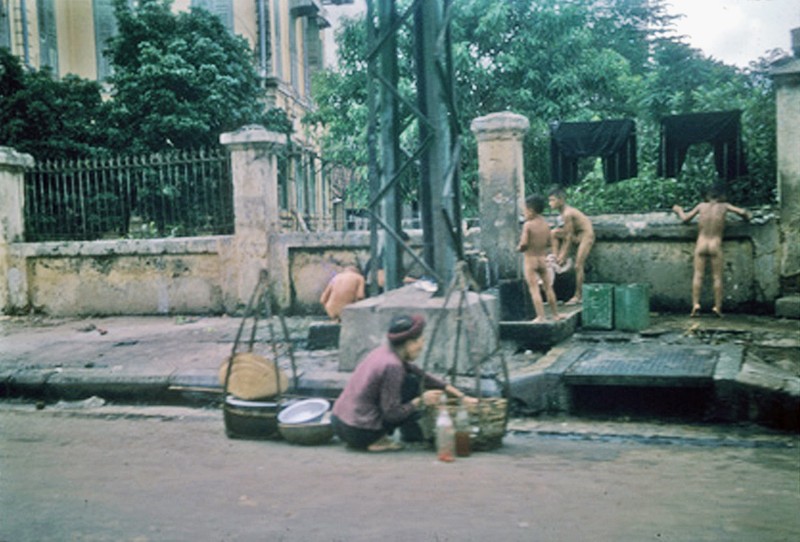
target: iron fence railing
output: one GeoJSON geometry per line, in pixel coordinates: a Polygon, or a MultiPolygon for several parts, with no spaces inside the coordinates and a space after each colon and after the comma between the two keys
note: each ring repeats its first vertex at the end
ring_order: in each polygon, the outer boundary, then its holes
{"type": "Polygon", "coordinates": [[[25,241],[85,240],[131,238],[148,238],[232,234],[234,226],[232,177],[229,156],[222,147],[151,154],[146,156],[119,156],[107,158],[48,161],[41,162],[25,174],[25,241]]]}

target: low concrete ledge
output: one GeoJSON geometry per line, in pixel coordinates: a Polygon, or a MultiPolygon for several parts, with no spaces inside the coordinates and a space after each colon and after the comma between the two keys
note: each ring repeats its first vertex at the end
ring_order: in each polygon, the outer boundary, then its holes
{"type": "Polygon", "coordinates": [[[784,430],[800,431],[800,377],[761,362],[746,362],[733,382],[736,403],[739,412],[743,419],[778,428],[784,430]]]}
{"type": "Polygon", "coordinates": [[[573,335],[578,325],[581,309],[575,309],[567,313],[562,313],[562,320],[537,323],[530,321],[500,321],[499,330],[501,340],[512,340],[521,348],[538,351],[546,351],[573,335]]]}
{"type": "Polygon", "coordinates": [[[30,369],[18,371],[8,375],[0,375],[0,379],[4,382],[3,391],[0,396],[9,397],[24,397],[44,399],[79,400],[94,396],[125,402],[167,402],[169,391],[168,377],[162,375],[122,374],[113,374],[109,372],[100,372],[96,370],[71,369],[55,370],[30,369]]]}
{"type": "Polygon", "coordinates": [[[800,319],[800,295],[793,295],[780,298],[775,301],[775,314],[777,317],[794,319],[800,319]]]}
{"type": "Polygon", "coordinates": [[[123,256],[171,255],[196,254],[217,254],[222,246],[231,245],[234,236],[223,235],[219,236],[191,237],[156,239],[130,239],[79,241],[23,243],[15,243],[9,246],[9,251],[12,256],[21,258],[123,256]]]}
{"type": "Polygon", "coordinates": [[[332,322],[314,322],[309,326],[308,333],[308,341],[307,346],[309,350],[335,349],[338,348],[341,326],[340,324],[332,322]]]}
{"type": "Polygon", "coordinates": [[[121,374],[102,373],[95,370],[69,370],[50,376],[45,385],[45,395],[67,400],[76,400],[96,396],[111,400],[143,402],[150,401],[164,401],[169,391],[169,377],[162,375],[133,374],[129,373],[121,374]]]}
{"type": "Polygon", "coordinates": [[[180,370],[173,373],[168,379],[168,384],[171,389],[177,389],[181,388],[200,391],[205,389],[211,392],[222,394],[223,390],[223,386],[219,381],[219,375],[205,370],[180,370]]]}
{"type": "Polygon", "coordinates": [[[565,363],[571,364],[583,350],[565,347],[557,347],[552,349],[544,356],[531,366],[513,371],[510,377],[510,395],[513,403],[527,413],[562,412],[567,411],[569,407],[569,397],[561,377],[561,370],[565,363]],[[575,350],[580,351],[576,356],[575,350]]]}
{"type": "Polygon", "coordinates": [[[56,370],[50,370],[30,369],[32,370],[8,371],[0,375],[0,380],[3,384],[2,391],[2,396],[6,397],[25,396],[40,397],[44,395],[46,382],[51,375],[56,373],[56,370]]]}

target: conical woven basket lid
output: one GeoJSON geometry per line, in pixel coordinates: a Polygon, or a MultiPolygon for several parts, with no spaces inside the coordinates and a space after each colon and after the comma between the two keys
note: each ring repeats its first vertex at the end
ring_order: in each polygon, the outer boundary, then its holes
{"type": "MultiPolygon", "coordinates": [[[[278,369],[276,376],[275,364],[263,357],[251,352],[243,352],[235,354],[227,389],[228,393],[245,400],[251,400],[271,398],[286,390],[288,386],[288,379],[284,372],[278,369]]],[[[225,379],[230,358],[228,358],[221,366],[219,370],[219,378],[221,385],[225,386],[225,379]]]]}

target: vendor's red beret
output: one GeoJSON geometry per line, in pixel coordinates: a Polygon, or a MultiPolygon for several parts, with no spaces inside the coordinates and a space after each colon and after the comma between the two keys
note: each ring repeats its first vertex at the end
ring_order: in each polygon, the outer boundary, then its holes
{"type": "Polygon", "coordinates": [[[425,318],[421,315],[405,315],[395,316],[390,323],[389,329],[387,335],[388,340],[393,344],[398,344],[411,339],[415,339],[421,336],[424,330],[425,324],[425,318]]]}

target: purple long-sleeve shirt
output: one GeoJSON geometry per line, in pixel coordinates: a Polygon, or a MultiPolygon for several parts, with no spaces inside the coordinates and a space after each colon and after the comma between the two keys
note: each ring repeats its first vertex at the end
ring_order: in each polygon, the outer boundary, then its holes
{"type": "Polygon", "coordinates": [[[388,344],[383,344],[370,352],[359,364],[334,405],[333,414],[346,424],[357,428],[375,430],[382,430],[384,422],[395,424],[402,422],[416,410],[410,402],[401,403],[401,391],[403,382],[407,372],[414,373],[425,379],[425,387],[429,389],[444,389],[446,383],[442,380],[426,373],[415,365],[403,362],[388,344]]]}

